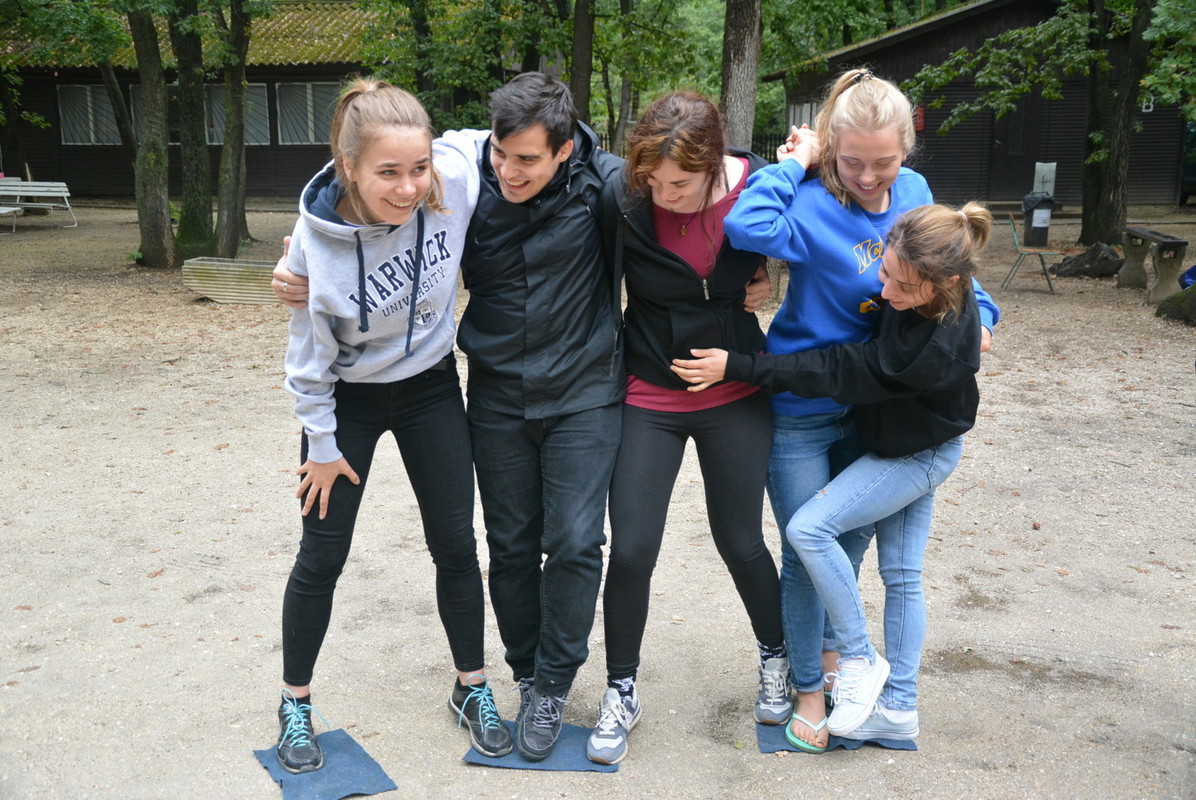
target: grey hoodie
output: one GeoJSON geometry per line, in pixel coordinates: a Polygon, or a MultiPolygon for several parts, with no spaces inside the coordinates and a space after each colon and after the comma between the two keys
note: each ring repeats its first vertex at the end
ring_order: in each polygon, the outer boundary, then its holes
{"type": "Polygon", "coordinates": [[[295,398],[295,413],[309,439],[309,459],[323,464],[342,457],[336,445],[334,382],[386,383],[406,379],[427,370],[451,353],[456,329],[454,314],[460,263],[470,219],[477,202],[479,182],[474,141],[452,134],[433,143],[434,164],[444,183],[443,213],[432,212],[422,204],[406,223],[398,227],[382,224],[360,226],[345,222],[334,210],[343,192],[330,162],[303,190],[299,207],[300,217],[292,234],[287,267],[296,274],[308,276],[310,293],[307,307],[292,312],[285,366],[285,387],[295,398]],[[412,287],[417,269],[419,274],[415,308],[411,309],[412,287]],[[420,215],[423,219],[423,241],[416,244],[420,215]]]}

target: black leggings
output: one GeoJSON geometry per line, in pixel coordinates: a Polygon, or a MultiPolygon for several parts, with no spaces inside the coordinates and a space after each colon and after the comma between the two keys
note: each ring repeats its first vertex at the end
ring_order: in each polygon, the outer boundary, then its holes
{"type": "MultiPolygon", "coordinates": [[[[311,682],[314,665],[330,622],[334,588],[348,558],[355,524],[377,442],[387,430],[394,435],[420,510],[426,543],[436,569],[437,606],[457,670],[476,671],[484,666],[483,642],[484,600],[473,526],[474,487],[468,427],[455,366],[451,356],[429,370],[405,380],[384,384],[335,383],[337,446],[362,481],[357,486],[341,475],[333,486],[325,519],[319,519],[317,504],[303,520],[303,536],[283,601],[283,682],[302,687],[311,682]]],[[[307,461],[308,443],[305,435],[301,447],[301,464],[307,461]]]]}
{"type": "Polygon", "coordinates": [[[747,612],[757,641],[776,647],[783,645],[778,574],[762,533],[763,494],[771,448],[772,417],[768,395],[762,391],[729,404],[694,412],[664,412],[624,406],[622,439],[609,496],[611,546],[603,599],[608,679],[634,676],[639,666],[641,645],[648,612],[651,578],[661,547],[671,495],[689,437],[694,439],[704,482],[708,518],[716,547],[728,569],[747,612]]]}

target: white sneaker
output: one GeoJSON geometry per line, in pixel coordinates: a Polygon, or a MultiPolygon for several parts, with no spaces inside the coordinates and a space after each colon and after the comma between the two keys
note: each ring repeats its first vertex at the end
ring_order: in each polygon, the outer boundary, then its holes
{"type": "Polygon", "coordinates": [[[866,721],[874,708],[890,672],[889,663],[878,654],[871,663],[866,657],[840,658],[833,694],[834,707],[829,715],[827,729],[833,736],[844,736],[856,730],[866,721]]]}
{"type": "Polygon", "coordinates": [[[598,721],[588,740],[586,750],[587,758],[594,762],[604,764],[618,764],[627,754],[627,739],[630,731],[639,719],[642,710],[637,691],[633,689],[632,695],[624,699],[615,688],[607,688],[600,704],[598,721]]]}
{"type": "Polygon", "coordinates": [[[754,708],[754,718],[759,723],[767,725],[787,724],[793,709],[793,704],[789,681],[789,658],[773,658],[767,660],[760,671],[758,696],[754,708]]]}
{"type": "Polygon", "coordinates": [[[891,720],[888,715],[889,711],[878,700],[873,711],[867,718],[862,725],[850,733],[846,734],[841,738],[856,740],[874,740],[878,739],[901,740],[914,740],[920,733],[918,717],[915,711],[909,721],[905,723],[898,723],[891,720]]]}

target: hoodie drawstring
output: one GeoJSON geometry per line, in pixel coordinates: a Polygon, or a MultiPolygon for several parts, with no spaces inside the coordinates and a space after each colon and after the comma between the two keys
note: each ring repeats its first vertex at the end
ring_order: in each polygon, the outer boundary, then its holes
{"type": "Polygon", "coordinates": [[[424,215],[422,205],[417,211],[417,232],[415,252],[415,263],[413,280],[409,305],[409,311],[408,328],[405,349],[406,356],[412,356],[411,344],[420,284],[424,245],[424,215]]]}
{"type": "MultiPolygon", "coordinates": [[[[423,259],[423,250],[425,223],[423,208],[417,209],[417,236],[415,250],[414,274],[409,305],[408,329],[405,345],[405,356],[413,356],[411,348],[423,259]]],[[[359,230],[354,230],[358,269],[359,332],[364,333],[369,330],[368,311],[363,247],[359,230]]]]}
{"type": "Polygon", "coordinates": [[[358,264],[358,291],[359,313],[359,332],[364,333],[369,330],[367,297],[366,292],[365,272],[363,248],[361,240],[360,231],[355,230],[356,252],[358,264]]]}

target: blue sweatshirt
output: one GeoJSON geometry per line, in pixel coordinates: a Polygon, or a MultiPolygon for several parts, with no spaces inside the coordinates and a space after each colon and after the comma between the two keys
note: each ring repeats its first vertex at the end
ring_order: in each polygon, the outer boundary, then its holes
{"type": "MultiPolygon", "coordinates": [[[[789,261],[789,280],[785,298],[768,331],[768,353],[794,353],[837,344],[866,342],[874,337],[879,316],[881,283],[878,275],[886,235],[898,216],[908,210],[934,202],[925,178],[904,166],[890,189],[889,210],[876,214],[865,211],[854,201],[843,207],[823,186],[820,179],[805,180],[805,170],[792,158],[754,172],[725,221],[725,233],[734,247],[789,261]]],[[[773,397],[774,412],[789,417],[839,412],[844,407],[830,398],[809,399],[784,392],[773,397]]],[[[978,283],[974,283],[981,324],[991,330],[999,318],[999,309],[978,283]]]]}

